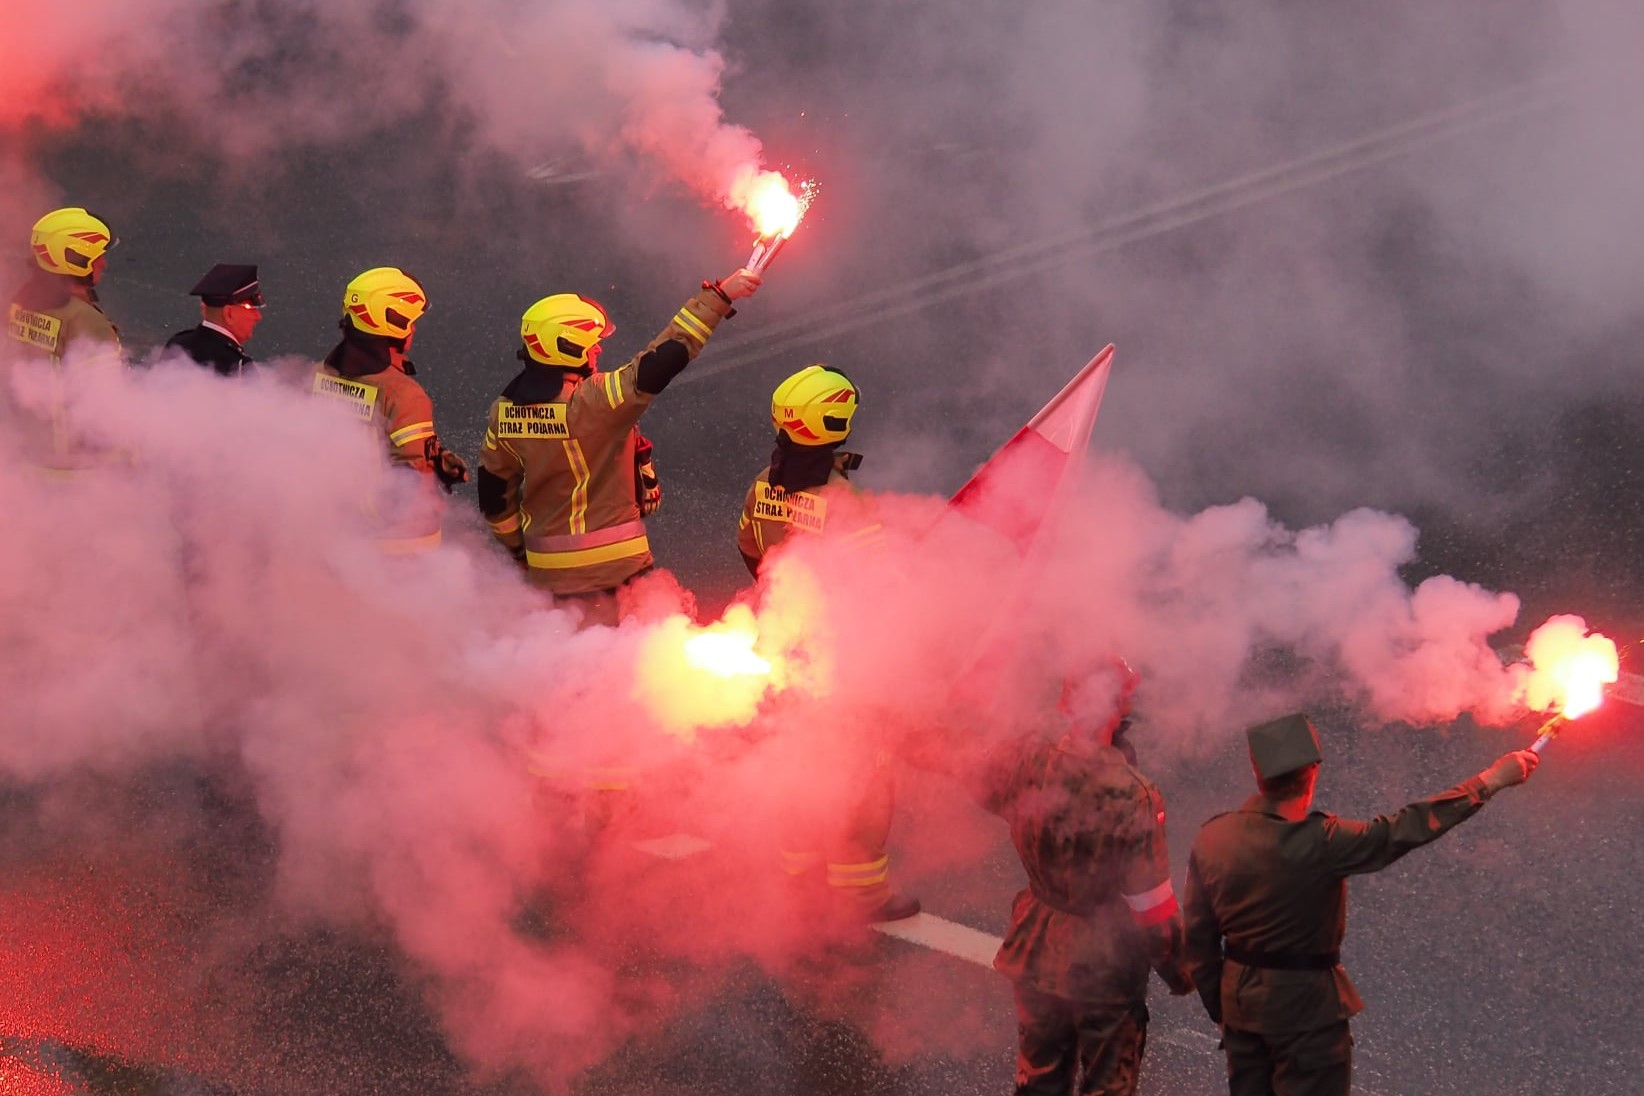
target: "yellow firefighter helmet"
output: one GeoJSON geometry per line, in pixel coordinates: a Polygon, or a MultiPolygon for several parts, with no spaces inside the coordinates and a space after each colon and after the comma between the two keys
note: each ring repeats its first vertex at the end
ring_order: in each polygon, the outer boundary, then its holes
{"type": "Polygon", "coordinates": [[[844,374],[823,364],[813,364],[787,378],[775,390],[772,400],[772,420],[777,431],[799,445],[818,446],[842,442],[849,435],[852,419],[858,406],[859,390],[844,374]]]}
{"type": "Polygon", "coordinates": [[[50,273],[82,277],[91,274],[93,263],[118,241],[108,224],[97,216],[80,207],[67,207],[47,213],[34,224],[31,235],[31,246],[37,265],[50,273]]]}
{"type": "Polygon", "coordinates": [[[428,301],[422,286],[414,277],[396,267],[377,267],[359,274],[346,287],[343,302],[344,313],[356,329],[365,333],[393,338],[407,338],[418,319],[427,311],[428,301]]]}
{"type": "Polygon", "coordinates": [[[573,369],[588,366],[588,352],[603,339],[614,333],[616,329],[602,305],[573,293],[560,293],[541,299],[528,308],[522,317],[520,333],[526,351],[532,360],[543,364],[573,369]]]}

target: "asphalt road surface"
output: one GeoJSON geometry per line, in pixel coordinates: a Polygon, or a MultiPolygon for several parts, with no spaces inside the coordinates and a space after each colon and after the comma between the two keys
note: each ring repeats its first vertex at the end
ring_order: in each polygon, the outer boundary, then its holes
{"type": "MultiPolygon", "coordinates": [[[[272,845],[250,809],[181,768],[102,784],[103,818],[71,840],[41,824],[54,811],[50,794],[13,792],[3,804],[7,844],[0,881],[0,1021],[6,1091],[255,1096],[302,1092],[492,1094],[548,1092],[522,1076],[476,1076],[459,1065],[420,996],[418,975],[372,931],[287,924],[265,912],[272,845]]],[[[1631,973],[1644,959],[1636,925],[1635,845],[1644,829],[1644,799],[1632,777],[1644,762],[1644,716],[1615,701],[1557,741],[1530,785],[1503,795],[1451,835],[1379,875],[1353,881],[1346,963],[1369,1006],[1356,1023],[1356,1091],[1372,1095],[1635,1093],[1644,1058],[1635,1030],[1631,973]]],[[[615,969],[639,985],[672,984],[678,995],[604,1060],[565,1079],[572,1092],[601,1093],[947,1094],[1002,1092],[1010,1086],[1014,1032],[1008,986],[985,965],[1021,877],[1002,827],[979,813],[965,823],[990,836],[985,855],[951,863],[945,834],[929,827],[958,792],[942,779],[910,772],[904,781],[894,850],[901,888],[921,895],[928,913],[885,934],[839,935],[818,923],[814,947],[799,946],[780,962],[728,961],[698,966],[627,941],[615,969]]],[[[1348,815],[1388,809],[1473,773],[1517,740],[1502,730],[1366,731],[1325,716],[1327,759],[1320,804],[1348,815]]],[[[1211,1094],[1222,1084],[1214,1034],[1192,999],[1170,999],[1155,982],[1143,1092],[1211,1094]]],[[[1214,758],[1157,773],[1168,800],[1177,881],[1196,823],[1246,795],[1246,761],[1231,744],[1214,758]]],[[[636,883],[685,894],[739,875],[775,872],[774,864],[727,864],[728,854],[676,834],[610,854],[631,859],[636,883]]],[[[516,928],[553,940],[551,907],[516,928]]],[[[749,924],[786,913],[750,906],[749,924]]],[[[812,931],[793,913],[796,940],[812,931]]]]}

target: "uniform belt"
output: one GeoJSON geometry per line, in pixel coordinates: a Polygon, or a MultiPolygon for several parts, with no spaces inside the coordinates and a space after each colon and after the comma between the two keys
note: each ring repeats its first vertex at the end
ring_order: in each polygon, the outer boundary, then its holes
{"type": "Polygon", "coordinates": [[[1270,952],[1245,949],[1226,941],[1223,948],[1225,957],[1246,966],[1261,969],[1289,971],[1330,971],[1340,964],[1340,952],[1316,953],[1286,952],[1270,952]]]}

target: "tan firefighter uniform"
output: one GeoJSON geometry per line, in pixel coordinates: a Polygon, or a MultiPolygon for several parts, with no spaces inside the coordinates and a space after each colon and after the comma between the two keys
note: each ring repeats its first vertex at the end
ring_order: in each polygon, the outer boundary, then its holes
{"type": "Polygon", "coordinates": [[[368,519],[373,523],[378,547],[388,554],[411,554],[436,548],[440,543],[443,506],[435,481],[449,488],[467,479],[466,466],[457,455],[443,449],[435,429],[432,401],[414,377],[415,367],[406,356],[417,322],[429,305],[421,283],[398,267],[377,267],[356,276],[344,290],[342,338],[313,375],[312,393],[340,408],[383,440],[386,478],[373,485],[362,504],[368,519]]]}
{"type": "MultiPolygon", "coordinates": [[[[847,475],[862,459],[837,448],[847,440],[859,402],[859,389],[842,371],[817,362],[784,379],[773,392],[770,415],[776,441],[770,464],[757,475],[747,494],[736,541],[749,571],[757,576],[766,556],[795,534],[842,539],[853,547],[881,544],[883,537],[871,499],[851,486],[847,475]]],[[[861,920],[879,922],[911,917],[921,909],[917,899],[892,891],[888,839],[894,813],[895,787],[893,763],[874,727],[829,726],[827,734],[844,737],[847,749],[828,748],[832,765],[845,764],[813,810],[791,810],[778,827],[782,869],[793,879],[814,877],[820,867],[831,898],[849,914],[861,920]]]]}
{"type": "Polygon", "coordinates": [[[345,407],[348,413],[382,437],[390,474],[417,474],[414,488],[402,481],[398,486],[407,490],[378,492],[366,505],[376,526],[378,547],[391,554],[409,554],[437,547],[441,541],[442,503],[437,494],[429,443],[437,441],[431,398],[416,380],[401,369],[388,366],[376,372],[343,376],[337,364],[322,365],[313,377],[312,393],[345,407]]]}
{"type": "Polygon", "coordinates": [[[762,470],[749,487],[737,532],[738,548],[751,573],[756,573],[767,555],[786,540],[791,533],[816,534],[832,533],[847,539],[854,547],[869,548],[883,544],[883,528],[873,514],[871,502],[851,484],[843,467],[854,454],[835,452],[835,465],[823,487],[787,493],[770,485],[770,466],[762,470]]]}
{"type": "Polygon", "coordinates": [[[102,269],[102,256],[116,241],[106,223],[78,206],[54,211],[39,219],[30,239],[37,267],[8,304],[7,327],[9,352],[0,353],[0,360],[12,362],[12,370],[49,369],[49,394],[43,399],[19,398],[5,385],[4,397],[15,403],[24,451],[41,468],[51,473],[70,473],[110,463],[110,454],[76,435],[67,422],[65,380],[72,373],[122,369],[124,365],[118,330],[96,304],[95,284],[102,269]]]}
{"type": "Polygon", "coordinates": [[[560,597],[610,592],[650,568],[654,562],[641,513],[635,456],[639,421],[661,388],[645,379],[652,369],[661,369],[661,386],[700,353],[714,329],[732,311],[728,300],[708,286],[684,304],[646,349],[616,370],[585,373],[530,359],[491,407],[482,451],[481,506],[496,539],[525,561],[530,582],[560,597]]]}
{"type": "Polygon", "coordinates": [[[805,367],[781,381],[771,396],[771,420],[775,438],[770,464],[759,473],[747,494],[737,533],[739,550],[750,572],[757,575],[766,555],[783,543],[791,532],[848,538],[856,546],[878,545],[883,538],[870,501],[848,483],[848,473],[861,464],[861,456],[838,450],[849,437],[861,390],[840,370],[819,362],[805,367]]]}

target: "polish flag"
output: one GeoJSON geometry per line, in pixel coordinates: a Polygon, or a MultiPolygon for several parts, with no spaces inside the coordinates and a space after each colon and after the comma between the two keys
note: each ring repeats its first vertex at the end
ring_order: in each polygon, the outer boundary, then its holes
{"type": "Polygon", "coordinates": [[[1025,556],[1049,514],[1053,512],[1069,471],[1086,451],[1109,376],[1115,348],[1110,344],[1101,351],[951,497],[948,508],[1009,538],[1021,554],[1025,556]]]}

